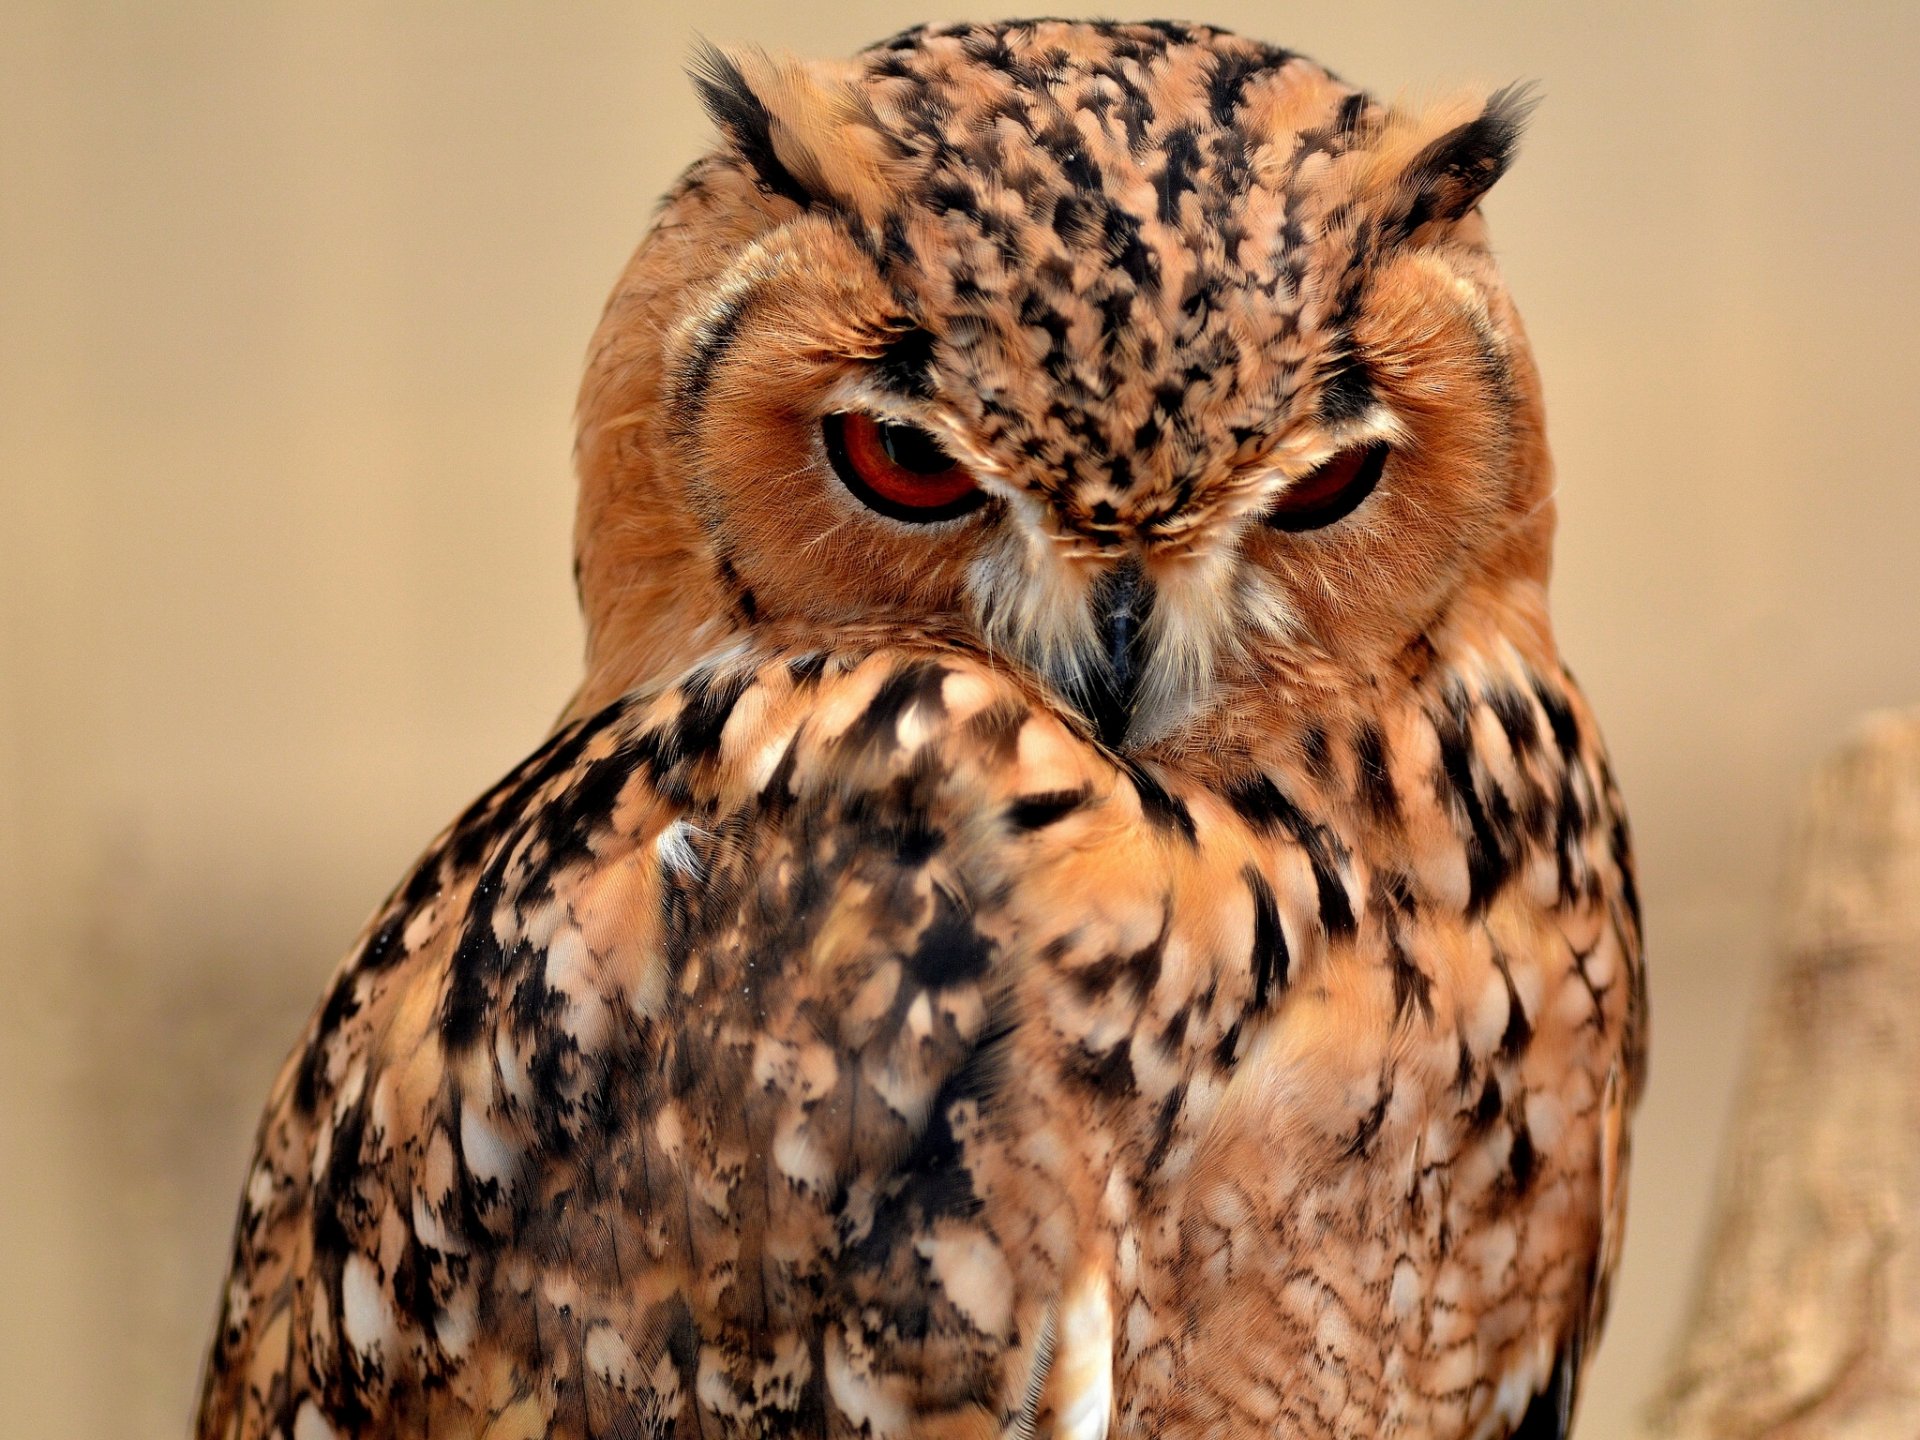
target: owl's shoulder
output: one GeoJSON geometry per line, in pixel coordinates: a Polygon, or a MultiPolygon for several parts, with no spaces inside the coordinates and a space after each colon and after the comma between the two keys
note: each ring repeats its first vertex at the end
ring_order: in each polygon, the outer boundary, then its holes
{"type": "MultiPolygon", "coordinates": [[[[599,1348],[679,1331],[754,1349],[770,1326],[731,1286],[747,1236],[731,1201],[748,1154],[769,1162],[792,1195],[764,1221],[790,1256],[840,1249],[849,1185],[868,1176],[864,1268],[885,1276],[888,1256],[971,1191],[971,1179],[915,1148],[955,1144],[942,1116],[926,1139],[928,1109],[980,1081],[981,1056],[1003,1022],[992,1001],[1021,928],[1005,900],[1021,873],[1023,840],[1090,824],[1122,830],[1142,819],[1141,795],[1048,705],[1001,669],[964,655],[902,647],[747,655],[700,666],[657,696],[629,696],[559,731],[449,825],[381,908],[340,968],[277,1084],[261,1129],[201,1422],[272,1428],[274,1397],[316,1396],[326,1415],[492,1413],[515,1397],[474,1391],[484,1377],[535,1374],[562,1354],[548,1332],[556,1314],[611,1326],[599,1348]],[[633,1315],[619,1280],[652,1273],[658,1313],[633,1315]],[[561,1299],[537,1293],[554,1254],[578,1250],[561,1299]],[[912,1195],[880,1194],[904,1155],[924,1181],[912,1195]],[[613,1189],[624,1203],[586,1210],[579,1201],[613,1189]]],[[[693,1371],[652,1376],[648,1391],[664,1406],[693,1371]]],[[[945,1319],[961,1351],[986,1344],[957,1310],[945,1319]]],[[[895,1301],[925,1310],[917,1283],[894,1277],[895,1301]]]]}

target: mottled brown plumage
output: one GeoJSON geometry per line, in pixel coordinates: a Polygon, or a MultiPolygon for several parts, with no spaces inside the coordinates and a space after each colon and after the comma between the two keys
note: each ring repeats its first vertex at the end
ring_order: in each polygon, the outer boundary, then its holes
{"type": "Polygon", "coordinates": [[[1412,115],[1387,108],[1290,54],[1200,27],[1038,23],[920,29],[835,65],[711,54],[697,76],[728,143],[685,176],[607,307],[581,396],[579,556],[589,673],[559,732],[439,838],[351,953],[268,1101],[199,1417],[201,1436],[1489,1436],[1561,1434],[1617,1251],[1645,1013],[1626,825],[1593,719],[1556,656],[1544,603],[1553,507],[1536,377],[1475,208],[1508,161],[1522,110],[1511,94],[1412,115]]]}

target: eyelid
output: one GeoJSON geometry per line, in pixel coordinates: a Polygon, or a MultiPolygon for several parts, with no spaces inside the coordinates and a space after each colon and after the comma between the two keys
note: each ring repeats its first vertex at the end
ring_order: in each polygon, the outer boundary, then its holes
{"type": "Polygon", "coordinates": [[[916,404],[857,377],[859,369],[869,368],[868,362],[861,362],[852,380],[841,378],[819,395],[814,421],[816,428],[831,414],[861,412],[882,423],[918,427],[933,435],[953,458],[971,472],[984,489],[1004,499],[1015,490],[1005,467],[992,455],[971,444],[966,433],[950,424],[938,405],[916,404]]]}
{"type": "Polygon", "coordinates": [[[1270,449],[1256,468],[1255,486],[1262,493],[1258,504],[1264,506],[1282,497],[1285,487],[1312,473],[1341,453],[1375,443],[1385,443],[1391,450],[1404,451],[1411,437],[1405,424],[1383,404],[1376,404],[1363,418],[1332,430],[1316,425],[1287,435],[1270,449]]]}
{"type": "Polygon", "coordinates": [[[1282,489],[1272,500],[1262,519],[1268,527],[1286,533],[1306,533],[1338,524],[1359,509],[1376,492],[1394,448],[1382,440],[1347,446],[1282,489]]]}

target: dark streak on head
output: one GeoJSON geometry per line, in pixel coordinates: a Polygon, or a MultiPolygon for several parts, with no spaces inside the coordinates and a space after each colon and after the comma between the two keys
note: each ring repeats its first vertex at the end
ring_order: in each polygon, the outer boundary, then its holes
{"type": "Polygon", "coordinates": [[[1342,352],[1334,358],[1321,386],[1319,408],[1322,419],[1329,424],[1337,425],[1362,419],[1374,406],[1377,398],[1373,383],[1364,364],[1349,352],[1342,352]]]}
{"type": "Polygon", "coordinates": [[[1208,86],[1208,101],[1211,115],[1216,124],[1224,128],[1232,128],[1247,85],[1258,74],[1277,67],[1287,59],[1285,52],[1269,50],[1265,54],[1238,52],[1222,54],[1216,62],[1208,86]]]}
{"type": "Polygon", "coordinates": [[[790,201],[804,209],[811,208],[817,200],[779,158],[772,137],[773,117],[734,62],[710,43],[698,47],[688,69],[703,104],[716,125],[723,130],[764,191],[790,201]]]}
{"type": "Polygon", "coordinates": [[[933,363],[935,340],[931,333],[917,326],[908,326],[892,334],[874,367],[876,378],[883,387],[907,398],[924,400],[934,396],[933,363]]]}
{"type": "Polygon", "coordinates": [[[714,373],[736,341],[743,324],[757,298],[757,291],[748,290],[722,298],[701,326],[677,374],[675,388],[678,412],[674,424],[681,433],[689,433],[703,416],[714,373]]]}
{"type": "Polygon", "coordinates": [[[1386,237],[1393,240],[1404,239],[1430,222],[1452,222],[1467,214],[1508,169],[1525,122],[1537,102],[1528,86],[1513,84],[1491,96],[1481,114],[1430,143],[1407,168],[1404,179],[1409,198],[1406,212],[1386,237]]]}

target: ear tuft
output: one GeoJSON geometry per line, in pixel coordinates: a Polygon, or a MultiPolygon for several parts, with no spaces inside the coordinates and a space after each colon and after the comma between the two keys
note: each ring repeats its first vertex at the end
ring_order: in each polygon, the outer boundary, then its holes
{"type": "Polygon", "coordinates": [[[854,79],[858,67],[847,63],[809,62],[748,47],[726,51],[703,42],[688,68],[707,110],[766,190],[806,208],[826,207],[870,222],[885,210],[904,178],[906,150],[886,129],[854,79]]]}
{"type": "Polygon", "coordinates": [[[774,116],[748,81],[738,60],[704,39],[698,44],[687,68],[705,108],[767,190],[808,209],[814,204],[815,198],[782,160],[774,142],[774,116]]]}
{"type": "Polygon", "coordinates": [[[1401,184],[1410,205],[1400,231],[1408,236],[1427,223],[1456,221],[1472,210],[1509,167],[1526,122],[1539,101],[1537,93],[1529,83],[1508,86],[1489,97],[1478,115],[1440,135],[1411,159],[1402,174],[1401,184]]]}

